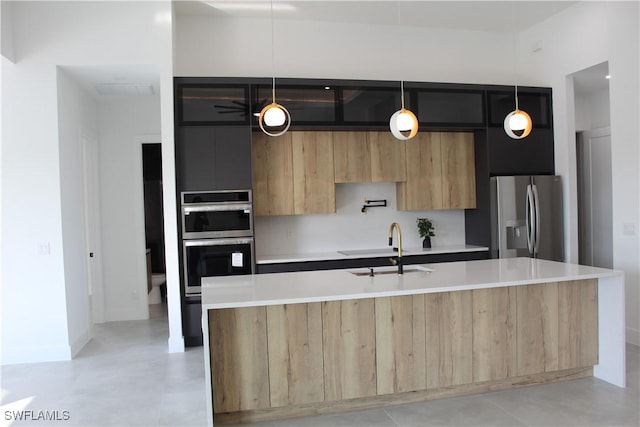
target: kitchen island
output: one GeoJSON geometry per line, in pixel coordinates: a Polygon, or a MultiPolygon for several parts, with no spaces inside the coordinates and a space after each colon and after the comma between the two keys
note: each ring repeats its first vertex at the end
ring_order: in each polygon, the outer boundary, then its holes
{"type": "Polygon", "coordinates": [[[224,423],[256,421],[350,410],[476,393],[593,375],[621,387],[625,387],[624,275],[616,271],[527,258],[514,258],[409,266],[401,277],[392,271],[340,270],[203,278],[202,297],[207,397],[209,422],[224,423]]]}

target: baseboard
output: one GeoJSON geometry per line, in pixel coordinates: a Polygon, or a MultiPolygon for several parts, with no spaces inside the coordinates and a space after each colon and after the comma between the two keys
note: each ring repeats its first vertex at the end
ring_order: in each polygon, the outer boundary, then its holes
{"type": "Polygon", "coordinates": [[[640,346],[640,331],[637,329],[627,327],[626,330],[626,342],[637,346],[640,346]]]}
{"type": "Polygon", "coordinates": [[[91,337],[91,331],[88,327],[82,334],[71,343],[70,348],[70,353],[72,358],[76,356],[83,347],[90,341],[91,337]]]}

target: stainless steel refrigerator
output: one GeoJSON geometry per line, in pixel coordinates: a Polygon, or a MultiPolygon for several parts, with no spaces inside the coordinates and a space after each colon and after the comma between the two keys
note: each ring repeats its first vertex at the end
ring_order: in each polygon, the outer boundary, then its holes
{"type": "Polygon", "coordinates": [[[491,249],[493,258],[530,257],[564,262],[564,239],[563,216],[562,181],[560,176],[502,176],[491,178],[491,249]]]}

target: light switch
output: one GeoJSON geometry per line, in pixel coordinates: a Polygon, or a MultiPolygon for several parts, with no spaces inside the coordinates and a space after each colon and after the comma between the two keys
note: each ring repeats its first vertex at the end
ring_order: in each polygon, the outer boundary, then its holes
{"type": "Polygon", "coordinates": [[[636,224],[634,223],[623,223],[623,235],[628,236],[635,236],[636,234],[636,224]]]}

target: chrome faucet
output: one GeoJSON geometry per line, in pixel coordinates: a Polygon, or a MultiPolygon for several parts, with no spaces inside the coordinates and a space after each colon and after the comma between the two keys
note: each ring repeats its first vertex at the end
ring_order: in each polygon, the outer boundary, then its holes
{"type": "Polygon", "coordinates": [[[398,274],[401,275],[403,274],[402,253],[402,238],[401,229],[398,223],[394,222],[390,225],[389,232],[389,246],[393,246],[393,230],[396,229],[398,237],[398,256],[395,258],[390,258],[391,263],[398,266],[398,274]]]}

